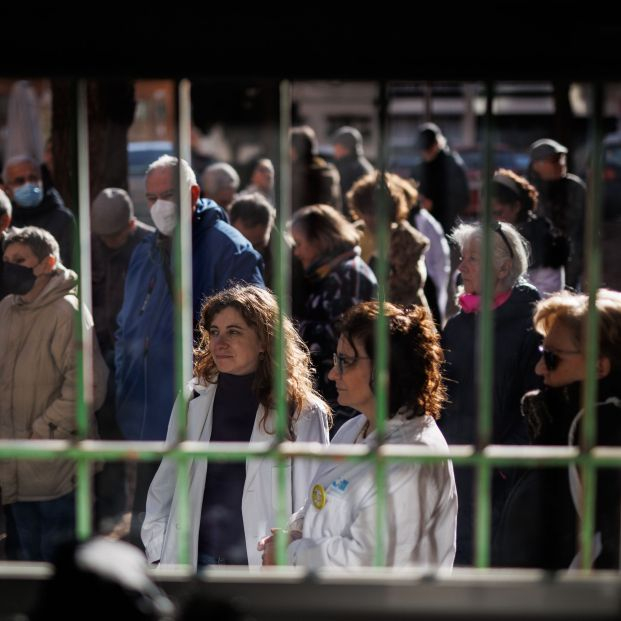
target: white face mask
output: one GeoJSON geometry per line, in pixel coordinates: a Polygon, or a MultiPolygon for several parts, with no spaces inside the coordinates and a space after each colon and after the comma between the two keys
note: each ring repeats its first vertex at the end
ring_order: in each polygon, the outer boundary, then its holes
{"type": "Polygon", "coordinates": [[[177,207],[174,202],[158,199],[151,208],[150,214],[157,229],[165,236],[171,236],[175,228],[177,221],[177,207]]]}

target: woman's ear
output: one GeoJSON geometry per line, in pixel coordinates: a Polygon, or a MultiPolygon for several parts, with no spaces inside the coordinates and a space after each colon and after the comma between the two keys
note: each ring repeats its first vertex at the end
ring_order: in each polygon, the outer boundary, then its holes
{"type": "Polygon", "coordinates": [[[498,271],[498,277],[501,281],[505,279],[510,273],[511,267],[511,263],[509,260],[505,260],[498,271]]]}
{"type": "Polygon", "coordinates": [[[611,364],[609,358],[605,356],[602,356],[598,358],[597,369],[598,379],[602,379],[608,376],[610,372],[611,368],[611,364]]]}
{"type": "Polygon", "coordinates": [[[41,261],[41,270],[39,275],[44,274],[48,274],[52,272],[56,268],[57,264],[57,259],[53,255],[49,255],[41,261]]]}

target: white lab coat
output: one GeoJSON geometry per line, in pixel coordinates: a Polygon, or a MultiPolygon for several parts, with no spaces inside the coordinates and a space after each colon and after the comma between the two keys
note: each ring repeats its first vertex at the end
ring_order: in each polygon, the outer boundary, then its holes
{"type": "MultiPolygon", "coordinates": [[[[325,489],[326,501],[323,508],[316,508],[309,496],[302,510],[292,516],[291,528],[302,528],[303,537],[292,542],[288,548],[289,564],[317,568],[323,566],[368,566],[373,563],[376,535],[376,509],[377,499],[374,463],[323,462],[311,485],[320,484],[325,489]]],[[[457,496],[452,464],[448,461],[435,464],[393,463],[386,468],[386,499],[385,528],[382,534],[385,552],[383,563],[387,566],[413,566],[452,567],[456,548],[457,496]]],[[[386,442],[390,444],[412,444],[428,446],[441,451],[448,451],[447,443],[433,419],[427,416],[408,419],[398,414],[387,422],[386,442]]],[[[361,414],[344,425],[335,436],[332,443],[355,442],[367,419],[361,414]]],[[[375,431],[363,441],[368,444],[374,444],[376,436],[375,431]]]]}
{"type": "MultiPolygon", "coordinates": [[[[146,504],[146,514],[141,533],[147,557],[150,563],[159,561],[160,565],[176,564],[179,544],[179,504],[176,486],[176,466],[173,459],[164,458],[150,486],[146,504]]],[[[242,499],[242,512],[249,565],[261,565],[261,554],[257,549],[258,542],[276,522],[278,469],[275,460],[268,458],[248,458],[246,462],[246,477],[242,499]]],[[[187,421],[187,441],[210,441],[213,417],[213,404],[217,385],[201,386],[194,379],[188,387],[189,391],[194,390],[200,394],[189,402],[187,421]]],[[[190,530],[190,562],[196,569],[201,512],[208,464],[206,459],[192,459],[189,466],[190,530]]],[[[303,503],[310,483],[319,465],[317,460],[298,458],[286,461],[288,487],[287,494],[289,511],[303,503]]],[[[293,427],[296,439],[305,442],[330,443],[326,413],[317,402],[302,410],[293,427]]],[[[273,442],[274,438],[260,423],[264,409],[259,405],[250,439],[250,443],[273,442]]],[[[174,443],[177,437],[177,410],[180,402],[179,398],[174,406],[167,434],[167,442],[174,443]]],[[[265,426],[269,431],[275,428],[275,411],[270,410],[265,426]]]]}

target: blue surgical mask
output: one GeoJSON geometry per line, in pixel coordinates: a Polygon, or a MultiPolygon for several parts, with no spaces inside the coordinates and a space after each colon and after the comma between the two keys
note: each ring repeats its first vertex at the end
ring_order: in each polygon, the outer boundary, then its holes
{"type": "Polygon", "coordinates": [[[43,199],[43,192],[40,183],[27,182],[13,191],[13,197],[16,204],[21,207],[30,208],[37,207],[43,199]]]}

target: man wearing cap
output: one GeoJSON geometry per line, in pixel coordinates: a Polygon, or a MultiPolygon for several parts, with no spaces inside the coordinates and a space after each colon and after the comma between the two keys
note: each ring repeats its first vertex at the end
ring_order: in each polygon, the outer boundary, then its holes
{"type": "Polygon", "coordinates": [[[566,283],[573,287],[580,287],[583,261],[583,231],[586,202],[586,185],[580,178],[567,172],[567,148],[553,139],[545,138],[535,141],[530,147],[530,180],[539,192],[538,212],[549,219],[571,242],[571,252],[566,271],[566,283]]]}
{"type": "Polygon", "coordinates": [[[137,244],[156,229],[137,220],[134,216],[134,208],[131,198],[125,190],[118,188],[106,188],[99,193],[92,204],[91,219],[92,236],[91,240],[93,313],[98,340],[104,357],[114,352],[114,337],[117,327],[116,317],[122,305],[125,278],[132,253],[137,244]]]}
{"type": "MultiPolygon", "coordinates": [[[[96,334],[102,354],[110,370],[106,400],[96,414],[99,434],[103,440],[118,440],[123,439],[116,420],[116,405],[114,377],[114,340],[117,327],[117,315],[121,308],[123,300],[125,280],[132,254],[136,246],[155,229],[135,219],[132,200],[126,191],[120,188],[106,188],[97,195],[91,207],[91,245],[93,313],[96,334]]],[[[126,499],[124,491],[125,471],[123,462],[106,462],[102,471],[96,475],[96,516],[100,532],[110,532],[119,521],[126,508],[126,499]]]]}
{"type": "Polygon", "coordinates": [[[418,188],[422,206],[430,211],[435,218],[439,221],[446,233],[450,232],[457,217],[464,213],[469,203],[469,192],[465,165],[460,156],[449,148],[446,139],[437,125],[433,123],[423,123],[418,129],[417,147],[423,160],[414,170],[414,177],[420,183],[418,188]]]}
{"type": "Polygon", "coordinates": [[[363,139],[359,130],[353,127],[345,126],[339,129],[335,135],[333,142],[334,144],[333,151],[335,164],[340,176],[341,195],[344,202],[347,193],[353,185],[355,181],[367,174],[373,172],[373,167],[364,155],[363,146],[363,139]]]}

